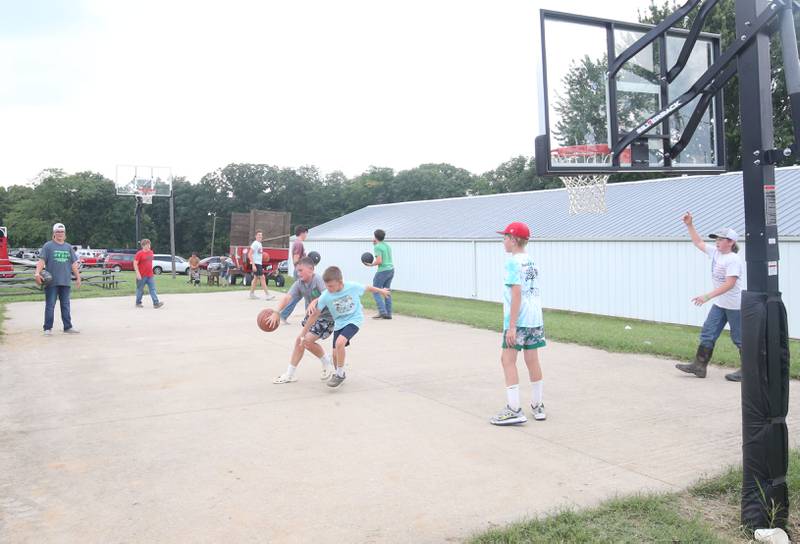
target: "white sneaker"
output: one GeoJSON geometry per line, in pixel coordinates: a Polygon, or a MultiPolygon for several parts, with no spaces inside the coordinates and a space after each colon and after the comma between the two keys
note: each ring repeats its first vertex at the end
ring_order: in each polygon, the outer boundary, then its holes
{"type": "Polygon", "coordinates": [[[489,420],[491,424],[500,426],[513,425],[524,423],[528,420],[527,419],[521,409],[513,410],[508,406],[506,406],[496,415],[489,420]]]}
{"type": "Polygon", "coordinates": [[[258,299],[259,297],[253,293],[252,292],[249,294],[249,298],[252,299],[258,299]]]}
{"type": "Polygon", "coordinates": [[[276,298],[275,295],[271,294],[267,294],[266,296],[265,294],[265,300],[274,300],[276,298]]]}
{"type": "Polygon", "coordinates": [[[285,372],[273,380],[273,384],[280,384],[293,383],[297,381],[296,375],[289,376],[288,373],[285,372]]]}
{"type": "Polygon", "coordinates": [[[323,366],[320,377],[321,382],[322,381],[328,381],[334,373],[334,370],[332,366],[323,366]]]}
{"type": "Polygon", "coordinates": [[[44,336],[48,337],[52,336],[52,330],[50,329],[46,329],[48,330],[44,330],[43,334],[44,336]]]}
{"type": "Polygon", "coordinates": [[[546,415],[544,405],[545,404],[541,403],[536,405],[531,404],[532,413],[534,420],[541,421],[546,420],[546,415]]]}

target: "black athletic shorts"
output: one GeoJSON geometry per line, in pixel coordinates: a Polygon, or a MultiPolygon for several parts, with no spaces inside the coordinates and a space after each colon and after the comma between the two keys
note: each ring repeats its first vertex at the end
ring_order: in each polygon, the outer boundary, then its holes
{"type": "Polygon", "coordinates": [[[263,265],[257,264],[256,265],[256,270],[253,275],[256,277],[260,277],[263,276],[263,265]]]}
{"type": "Polygon", "coordinates": [[[335,347],[337,339],[340,335],[348,339],[346,346],[350,346],[350,340],[358,333],[359,329],[355,324],[349,324],[339,330],[334,331],[333,338],[333,347],[335,347]]]}

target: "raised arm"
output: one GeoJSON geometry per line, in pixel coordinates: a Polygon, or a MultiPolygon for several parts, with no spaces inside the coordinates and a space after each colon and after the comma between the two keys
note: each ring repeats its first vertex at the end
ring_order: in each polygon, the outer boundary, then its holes
{"type": "Polygon", "coordinates": [[[706,244],[699,235],[694,227],[692,214],[690,212],[686,212],[686,213],[683,217],[683,222],[686,224],[688,232],[691,238],[694,245],[701,251],[705,253],[706,248],[706,244]]]}

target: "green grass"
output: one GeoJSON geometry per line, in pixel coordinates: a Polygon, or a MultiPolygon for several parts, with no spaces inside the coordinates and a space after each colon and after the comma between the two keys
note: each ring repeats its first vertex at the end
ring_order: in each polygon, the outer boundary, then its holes
{"type": "MultiPolygon", "coordinates": [[[[578,511],[567,509],[537,519],[529,520],[487,531],[468,540],[472,544],[551,543],[593,543],[686,542],[711,543],[752,542],[752,533],[739,526],[742,476],[741,467],[732,467],[719,475],[701,480],[682,493],[637,495],[605,501],[597,507],[578,511]]],[[[788,532],[797,535],[800,527],[800,450],[790,450],[787,483],[790,492],[788,532]]]]}
{"type": "MultiPolygon", "coordinates": [[[[219,286],[207,285],[205,276],[201,276],[201,286],[193,287],[188,281],[188,277],[184,275],[178,275],[173,279],[171,275],[166,273],[155,277],[157,294],[162,295],[192,293],[227,292],[234,290],[245,291],[249,290],[249,286],[245,287],[240,282],[233,286],[219,286]]],[[[99,287],[84,284],[80,289],[72,288],[71,299],[95,298],[104,297],[133,297],[135,293],[136,281],[134,272],[121,272],[116,274],[117,279],[122,280],[117,289],[103,289],[99,287]]],[[[44,292],[31,290],[29,294],[9,295],[0,298],[0,338],[3,334],[2,324],[5,314],[5,305],[12,302],[44,301],[44,292]]],[[[276,288],[272,281],[269,285],[269,291],[284,292],[293,281],[289,277],[285,288],[276,288]]],[[[93,272],[83,272],[84,276],[93,275],[93,272]]],[[[149,295],[145,292],[145,299],[149,300],[149,295]]]]}
{"type": "MultiPolygon", "coordinates": [[[[692,360],[698,343],[699,327],[694,327],[552,310],[545,310],[545,328],[548,339],[598,348],[613,352],[647,354],[681,360],[692,360]]],[[[502,327],[502,304],[475,300],[444,297],[411,292],[393,291],[393,311],[397,314],[463,324],[478,328],[500,332],[502,327]]],[[[217,287],[205,285],[205,277],[201,286],[196,288],[188,284],[186,276],[178,275],[174,281],[169,273],[156,276],[158,294],[193,293],[250,289],[240,284],[232,287],[217,287]]],[[[73,289],[73,298],[82,298],[112,296],[133,296],[135,292],[135,278],[133,272],[122,272],[118,276],[127,281],[114,291],[85,285],[81,290],[73,289]]],[[[732,367],[739,366],[738,353],[726,330],[717,343],[712,361],[716,364],[732,367]]],[[[792,378],[800,378],[800,341],[790,340],[791,359],[790,374],[792,378]]],[[[40,291],[28,295],[10,296],[0,298],[0,317],[4,303],[44,299],[40,291]]],[[[362,298],[365,308],[376,309],[372,295],[367,294],[362,298]]],[[[284,289],[277,289],[270,283],[269,290],[284,291],[293,283],[290,276],[284,289]]]]}
{"type": "MultiPolygon", "coordinates": [[[[719,475],[699,481],[688,489],[688,494],[702,503],[715,503],[729,508],[735,515],[726,529],[733,531],[738,530],[738,517],[741,500],[742,470],[741,466],[731,467],[719,475]]],[[[787,484],[789,491],[789,518],[788,529],[791,534],[797,535],[800,530],[800,471],[800,449],[790,449],[787,477],[787,484]]]]}
{"type": "Polygon", "coordinates": [[[543,544],[566,543],[606,543],[610,544],[654,542],[661,543],[726,543],[731,541],[717,535],[715,529],[698,517],[686,517],[681,512],[680,497],[675,494],[662,495],[640,495],[610,500],[595,508],[578,511],[565,510],[548,517],[514,524],[506,528],[494,529],[474,537],[469,541],[473,544],[486,544],[539,543],[543,544]]]}
{"type": "MultiPolygon", "coordinates": [[[[184,275],[178,275],[173,279],[170,273],[154,276],[156,281],[156,289],[159,295],[164,294],[173,294],[219,292],[235,290],[249,290],[249,287],[243,287],[240,282],[234,286],[215,286],[206,284],[206,277],[202,276],[200,286],[194,287],[188,281],[188,277],[184,275]]],[[[76,289],[73,284],[71,299],[126,296],[134,296],[136,284],[134,272],[120,272],[115,276],[122,281],[117,289],[103,289],[99,287],[84,284],[80,289],[76,289]]],[[[5,296],[0,300],[0,305],[13,302],[44,300],[44,294],[40,291],[32,291],[29,294],[5,296]]],[[[274,283],[270,282],[269,289],[275,290],[274,283]]],[[[83,275],[93,275],[91,272],[84,272],[83,275]]],[[[291,285],[291,278],[290,278],[287,285],[291,285]]]]}
{"type": "MultiPolygon", "coordinates": [[[[545,310],[544,320],[547,339],[589,346],[613,352],[648,354],[682,360],[693,360],[698,343],[699,328],[695,327],[552,310],[545,310]]],[[[394,291],[393,296],[393,313],[465,324],[473,327],[501,332],[502,326],[502,304],[489,302],[436,296],[410,292],[394,291]]],[[[712,361],[716,364],[732,367],[739,367],[739,355],[726,330],[717,342],[712,361]]],[[[800,378],[800,341],[790,340],[791,361],[790,374],[792,378],[800,378]]],[[[366,307],[376,308],[371,295],[362,298],[366,307]]]]}

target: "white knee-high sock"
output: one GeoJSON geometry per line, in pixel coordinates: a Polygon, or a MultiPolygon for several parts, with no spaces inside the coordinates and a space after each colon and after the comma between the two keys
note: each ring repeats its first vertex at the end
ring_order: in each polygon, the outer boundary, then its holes
{"type": "Polygon", "coordinates": [[[543,380],[538,380],[540,381],[532,382],[532,405],[535,406],[543,402],[543,380]]]}
{"type": "Polygon", "coordinates": [[[506,388],[507,400],[508,407],[515,411],[520,410],[519,389],[519,385],[515,384],[506,388]]]}

